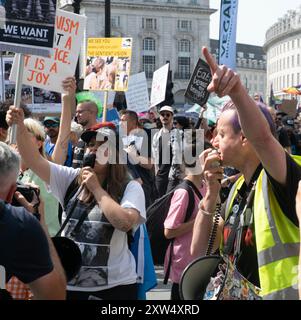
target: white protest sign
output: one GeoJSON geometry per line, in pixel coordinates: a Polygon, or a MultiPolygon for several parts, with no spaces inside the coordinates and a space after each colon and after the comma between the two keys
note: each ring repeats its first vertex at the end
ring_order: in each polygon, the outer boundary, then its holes
{"type": "Polygon", "coordinates": [[[128,91],[125,92],[125,94],[127,105],[127,109],[130,110],[134,111],[138,113],[140,112],[147,111],[149,108],[149,97],[146,77],[144,72],[139,73],[134,75],[131,75],[129,79],[128,91]]]}
{"type": "Polygon", "coordinates": [[[61,112],[61,105],[60,103],[56,103],[50,104],[51,103],[40,104],[36,103],[38,104],[31,104],[27,105],[31,112],[35,114],[60,114],[61,112]]]}
{"type": "Polygon", "coordinates": [[[152,87],[151,92],[151,103],[150,108],[157,105],[163,101],[165,100],[166,87],[168,75],[169,67],[169,63],[168,63],[155,71],[153,75],[152,87]]]}
{"type": "MultiPolygon", "coordinates": [[[[23,84],[25,84],[47,90],[63,93],[62,82],[67,76],[73,76],[74,74],[84,33],[86,22],[86,17],[61,10],[57,10],[55,37],[54,47],[50,58],[46,58],[38,56],[34,56],[26,55],[24,61],[25,66],[23,76],[23,84]]],[[[10,80],[16,81],[17,68],[16,59],[14,61],[10,80]]]]}
{"type": "MultiPolygon", "coordinates": [[[[108,99],[107,103],[108,107],[109,107],[113,106],[115,98],[116,92],[114,91],[109,91],[108,94],[108,99]]],[[[102,105],[104,105],[104,91],[91,91],[101,102],[102,105]]]]}

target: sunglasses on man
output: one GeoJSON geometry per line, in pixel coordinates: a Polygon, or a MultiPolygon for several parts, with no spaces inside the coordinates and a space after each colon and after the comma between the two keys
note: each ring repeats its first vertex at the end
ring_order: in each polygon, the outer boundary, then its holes
{"type": "Polygon", "coordinates": [[[166,113],[163,112],[159,114],[163,117],[167,117],[168,119],[171,115],[171,113],[166,113]]]}
{"type": "Polygon", "coordinates": [[[44,124],[44,127],[49,128],[55,128],[59,127],[59,124],[54,122],[48,122],[44,124]]]}

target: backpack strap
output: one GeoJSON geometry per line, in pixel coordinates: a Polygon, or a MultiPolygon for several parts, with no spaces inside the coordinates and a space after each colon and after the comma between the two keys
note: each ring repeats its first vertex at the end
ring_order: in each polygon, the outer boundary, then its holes
{"type": "Polygon", "coordinates": [[[74,196],[77,191],[79,187],[78,180],[78,176],[76,176],[69,186],[65,194],[63,206],[64,211],[65,210],[69,201],[74,196]]]}
{"type": "MultiPolygon", "coordinates": [[[[187,207],[186,214],[184,219],[184,223],[188,222],[191,217],[195,207],[195,203],[194,192],[195,192],[200,200],[202,199],[202,195],[196,187],[191,181],[187,180],[183,180],[174,190],[174,191],[178,189],[184,189],[188,192],[189,198],[188,206],[187,207]]],[[[170,240],[170,247],[169,256],[166,273],[165,274],[163,284],[167,284],[170,272],[172,261],[173,250],[174,238],[170,240]]]]}

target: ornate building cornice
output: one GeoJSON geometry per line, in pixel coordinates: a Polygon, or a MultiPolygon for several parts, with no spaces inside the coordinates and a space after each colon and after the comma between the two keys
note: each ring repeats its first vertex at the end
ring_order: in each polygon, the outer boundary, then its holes
{"type": "MultiPolygon", "coordinates": [[[[168,3],[146,2],[135,2],[111,1],[111,8],[116,8],[132,10],[141,10],[145,11],[146,10],[150,11],[150,14],[155,11],[172,12],[198,15],[201,14],[210,15],[217,11],[216,9],[206,8],[202,7],[198,5],[186,5],[174,3],[168,3]]],[[[95,7],[104,7],[104,1],[90,0],[82,1],[81,4],[82,7],[93,7],[95,10],[95,7]]]]}

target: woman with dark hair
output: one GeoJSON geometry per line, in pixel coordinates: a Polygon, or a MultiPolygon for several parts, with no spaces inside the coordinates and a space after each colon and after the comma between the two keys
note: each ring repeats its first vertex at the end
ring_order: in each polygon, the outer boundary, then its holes
{"type": "MultiPolygon", "coordinates": [[[[63,206],[71,184],[76,187],[64,209],[63,216],[63,222],[67,215],[71,216],[63,231],[63,235],[74,240],[82,250],[82,265],[78,273],[68,284],[68,293],[67,298],[83,300],[92,299],[137,299],[136,268],[135,260],[129,249],[127,233],[134,231],[141,224],[145,222],[145,199],[143,191],[139,183],[130,180],[127,170],[126,165],[119,163],[119,156],[116,144],[115,126],[111,123],[101,123],[96,125],[83,133],[81,137],[87,144],[87,155],[91,161],[83,169],[74,169],[55,164],[44,159],[33,146],[28,143],[28,133],[24,126],[22,110],[11,107],[7,119],[9,124],[18,124],[17,141],[19,152],[30,168],[43,180],[50,186],[51,191],[63,206]],[[82,226],[91,230],[88,237],[82,231],[82,226]]],[[[74,78],[68,78],[64,83],[64,90],[69,93],[62,96],[62,102],[69,105],[74,98],[75,84],[74,78]]]]}

